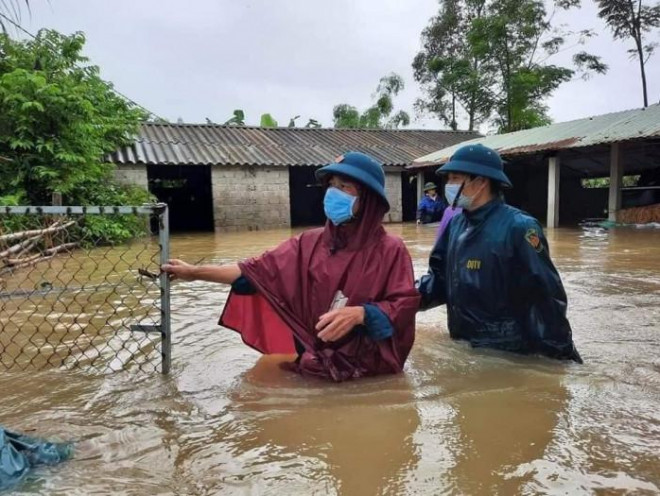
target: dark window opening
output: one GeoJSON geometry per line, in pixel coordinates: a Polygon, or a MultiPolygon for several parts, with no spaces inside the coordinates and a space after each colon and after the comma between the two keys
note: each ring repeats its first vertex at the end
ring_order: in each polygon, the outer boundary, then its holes
{"type": "Polygon", "coordinates": [[[169,207],[170,228],[172,232],[214,231],[214,227],[211,170],[209,166],[195,165],[178,166],[158,165],[149,165],[147,169],[150,192],[157,197],[158,201],[167,203],[169,207]]]}

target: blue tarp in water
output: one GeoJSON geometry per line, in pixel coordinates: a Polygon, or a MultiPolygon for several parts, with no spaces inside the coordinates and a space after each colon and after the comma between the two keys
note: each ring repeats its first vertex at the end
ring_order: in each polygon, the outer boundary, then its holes
{"type": "Polygon", "coordinates": [[[66,443],[54,443],[8,431],[0,425],[0,491],[14,485],[26,476],[32,467],[44,464],[55,464],[70,458],[73,452],[72,444],[66,443]]]}

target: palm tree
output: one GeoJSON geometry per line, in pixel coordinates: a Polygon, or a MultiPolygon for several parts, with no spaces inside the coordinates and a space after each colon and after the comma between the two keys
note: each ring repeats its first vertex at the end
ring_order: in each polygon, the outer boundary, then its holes
{"type": "Polygon", "coordinates": [[[8,25],[21,23],[23,10],[26,8],[29,14],[30,10],[30,0],[0,0],[0,28],[6,33],[8,25]]]}

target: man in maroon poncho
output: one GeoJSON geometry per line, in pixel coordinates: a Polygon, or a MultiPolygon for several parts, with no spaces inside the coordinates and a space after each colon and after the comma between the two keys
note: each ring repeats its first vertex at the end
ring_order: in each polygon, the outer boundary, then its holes
{"type": "Polygon", "coordinates": [[[385,178],[382,166],[372,158],[362,153],[348,152],[317,172],[317,177],[327,185],[324,208],[328,220],[324,228],[306,231],[257,257],[235,265],[215,266],[193,266],[175,259],[162,267],[164,271],[184,280],[203,280],[233,285],[220,321],[221,325],[238,331],[246,344],[265,354],[299,354],[289,367],[302,374],[339,381],[371,375],[401,372],[414,340],[415,318],[420,296],[415,289],[412,263],[403,241],[386,233],[381,222],[389,207],[384,188],[385,178]]]}

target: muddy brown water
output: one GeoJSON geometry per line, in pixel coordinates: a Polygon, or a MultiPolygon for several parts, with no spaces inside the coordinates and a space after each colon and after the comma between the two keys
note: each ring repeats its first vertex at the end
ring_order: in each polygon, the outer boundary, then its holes
{"type": "MultiPolygon", "coordinates": [[[[39,469],[14,493],[60,495],[87,494],[303,494],[369,495],[374,494],[660,494],[660,230],[623,229],[610,231],[562,229],[549,232],[551,251],[566,286],[575,341],[586,363],[582,366],[476,350],[448,338],[443,308],[419,314],[416,342],[404,374],[336,385],[303,378],[278,369],[276,356],[264,358],[241,343],[240,336],[216,325],[228,289],[213,284],[176,282],[173,286],[173,369],[171,375],[121,373],[99,374],[57,369],[33,372],[0,371],[0,425],[78,443],[75,459],[60,466],[39,469]]],[[[291,235],[288,230],[256,233],[174,236],[171,253],[193,262],[204,256],[214,263],[230,262],[258,253],[291,235]]],[[[414,261],[417,276],[424,273],[435,230],[405,225],[388,228],[405,239],[414,261]]]]}

